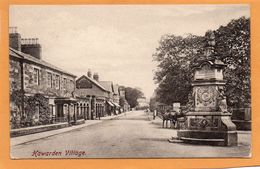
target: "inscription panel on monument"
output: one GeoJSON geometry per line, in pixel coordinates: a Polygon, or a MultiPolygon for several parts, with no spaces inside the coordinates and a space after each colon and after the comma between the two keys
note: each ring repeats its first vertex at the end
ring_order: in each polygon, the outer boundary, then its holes
{"type": "Polygon", "coordinates": [[[219,123],[220,121],[219,116],[211,117],[213,116],[204,117],[206,116],[198,116],[194,117],[189,117],[189,129],[202,129],[204,130],[209,129],[214,130],[218,130],[219,126],[220,128],[220,123],[219,123]]]}
{"type": "Polygon", "coordinates": [[[217,107],[217,102],[216,98],[217,94],[216,87],[214,86],[198,86],[194,88],[195,92],[195,111],[216,111],[217,107]]]}
{"type": "Polygon", "coordinates": [[[202,66],[201,69],[195,71],[195,77],[194,75],[195,80],[202,79],[208,79],[215,78],[215,70],[210,67],[210,65],[206,64],[202,66]]]}

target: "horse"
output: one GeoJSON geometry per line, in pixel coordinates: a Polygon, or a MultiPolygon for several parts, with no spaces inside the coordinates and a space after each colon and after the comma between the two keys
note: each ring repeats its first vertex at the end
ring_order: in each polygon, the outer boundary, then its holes
{"type": "Polygon", "coordinates": [[[182,112],[178,113],[175,111],[174,112],[162,113],[162,118],[163,122],[162,126],[164,129],[164,122],[166,122],[166,128],[168,128],[168,121],[170,121],[170,128],[173,128],[171,127],[175,128],[177,121],[178,123],[178,118],[182,117],[184,116],[182,112]]]}
{"type": "Polygon", "coordinates": [[[177,113],[172,114],[171,112],[168,112],[160,114],[162,115],[162,119],[163,121],[162,126],[164,129],[164,124],[166,121],[166,128],[168,128],[168,121],[170,121],[170,127],[175,126],[175,124],[177,120],[177,116],[176,115],[177,113]]]}

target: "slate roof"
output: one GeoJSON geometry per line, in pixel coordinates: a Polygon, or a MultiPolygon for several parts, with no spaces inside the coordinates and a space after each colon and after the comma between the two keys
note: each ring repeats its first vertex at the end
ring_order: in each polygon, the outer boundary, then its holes
{"type": "Polygon", "coordinates": [[[89,76],[82,75],[81,77],[76,80],[76,82],[81,79],[84,78],[86,78],[90,81],[101,89],[105,91],[109,91],[108,92],[110,91],[106,89],[103,85],[99,84],[99,82],[93,79],[88,77],[89,76]]]}
{"type": "Polygon", "coordinates": [[[41,59],[38,59],[28,54],[26,54],[20,51],[18,51],[10,47],[9,50],[9,55],[10,55],[17,58],[22,59],[26,59],[24,60],[30,61],[39,65],[41,65],[48,68],[55,70],[59,72],[73,77],[76,78],[76,75],[74,75],[55,66],[41,59]]]}
{"type": "Polygon", "coordinates": [[[114,92],[113,87],[113,82],[111,81],[99,81],[99,85],[100,84],[108,91],[113,93],[114,92]]]}

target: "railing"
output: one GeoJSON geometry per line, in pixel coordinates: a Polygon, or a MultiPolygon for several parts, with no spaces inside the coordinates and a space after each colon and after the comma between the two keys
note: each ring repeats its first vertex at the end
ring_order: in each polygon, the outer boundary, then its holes
{"type": "Polygon", "coordinates": [[[68,121],[67,117],[55,117],[55,122],[58,123],[67,122],[68,121]]]}
{"type": "Polygon", "coordinates": [[[244,120],[248,121],[251,120],[251,107],[247,107],[249,108],[233,108],[229,110],[232,114],[232,119],[239,120],[244,120]]]}
{"type": "Polygon", "coordinates": [[[77,119],[84,119],[84,114],[83,113],[79,115],[78,114],[77,119]]]}

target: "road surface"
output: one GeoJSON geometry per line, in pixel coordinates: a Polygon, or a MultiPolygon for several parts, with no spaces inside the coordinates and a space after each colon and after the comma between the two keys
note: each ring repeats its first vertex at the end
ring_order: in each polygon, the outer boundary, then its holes
{"type": "Polygon", "coordinates": [[[143,111],[135,111],[129,113],[125,116],[117,117],[111,120],[104,120],[100,123],[95,124],[78,129],[41,139],[11,147],[11,157],[14,158],[157,158],[186,157],[234,157],[249,156],[250,148],[251,135],[247,132],[239,134],[239,147],[222,147],[186,144],[182,143],[169,143],[168,140],[171,136],[176,136],[176,130],[170,129],[165,129],[161,128],[161,119],[152,120],[148,114],[143,111]]]}

